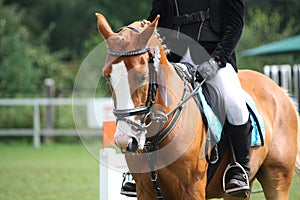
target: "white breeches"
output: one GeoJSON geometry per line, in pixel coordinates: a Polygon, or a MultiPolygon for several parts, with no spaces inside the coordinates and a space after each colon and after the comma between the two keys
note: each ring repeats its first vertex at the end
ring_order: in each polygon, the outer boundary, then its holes
{"type": "Polygon", "coordinates": [[[210,80],[206,82],[210,93],[212,104],[213,109],[215,113],[220,119],[224,125],[225,118],[233,125],[240,125],[244,124],[248,121],[249,117],[249,113],[247,108],[243,90],[240,82],[238,78],[237,74],[231,64],[227,63],[226,67],[219,69],[215,77],[210,80]]]}

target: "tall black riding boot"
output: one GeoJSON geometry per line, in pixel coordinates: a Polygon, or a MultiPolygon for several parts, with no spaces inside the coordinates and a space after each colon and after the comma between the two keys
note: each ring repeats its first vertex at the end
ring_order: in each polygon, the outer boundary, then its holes
{"type": "Polygon", "coordinates": [[[136,191],[136,185],[130,173],[131,172],[126,172],[128,173],[123,173],[123,180],[120,194],[125,195],[131,197],[135,197],[137,196],[136,191]]]}
{"type": "Polygon", "coordinates": [[[230,140],[232,145],[233,155],[232,163],[228,167],[224,175],[226,183],[225,184],[225,192],[233,196],[242,197],[246,197],[249,195],[250,189],[249,183],[250,169],[249,165],[250,157],[251,139],[252,127],[250,118],[245,124],[236,126],[231,124],[227,122],[225,131],[227,132],[230,140]]]}

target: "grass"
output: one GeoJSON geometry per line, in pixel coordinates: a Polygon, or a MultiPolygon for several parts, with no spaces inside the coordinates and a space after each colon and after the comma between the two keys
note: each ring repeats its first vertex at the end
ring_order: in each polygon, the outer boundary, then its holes
{"type": "MultiPolygon", "coordinates": [[[[99,199],[99,164],[97,160],[91,156],[81,144],[43,144],[39,150],[35,150],[31,144],[17,143],[6,144],[0,143],[0,200],[94,200],[99,199]]],[[[290,200],[296,200],[300,199],[300,178],[295,173],[291,190],[290,200]]],[[[251,195],[251,200],[261,200],[265,197],[261,193],[251,195]]],[[[260,190],[259,183],[254,183],[254,190],[260,190]]]]}
{"type": "Polygon", "coordinates": [[[56,144],[42,145],[40,150],[36,150],[30,145],[22,144],[12,144],[8,145],[0,144],[0,200],[57,200],[94,200],[99,199],[99,181],[98,161],[93,158],[80,144],[75,145],[67,144],[56,144]]]}

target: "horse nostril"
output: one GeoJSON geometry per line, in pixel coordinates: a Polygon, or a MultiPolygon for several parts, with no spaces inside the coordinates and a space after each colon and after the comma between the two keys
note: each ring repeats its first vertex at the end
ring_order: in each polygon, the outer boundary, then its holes
{"type": "Polygon", "coordinates": [[[120,151],[125,151],[127,147],[128,142],[130,138],[127,134],[121,134],[117,132],[116,132],[114,137],[114,141],[117,147],[118,147],[122,150],[120,151]]]}
{"type": "Polygon", "coordinates": [[[136,138],[135,137],[131,137],[129,140],[127,147],[127,149],[125,149],[129,152],[132,152],[133,153],[137,151],[138,147],[138,142],[136,138]]]}

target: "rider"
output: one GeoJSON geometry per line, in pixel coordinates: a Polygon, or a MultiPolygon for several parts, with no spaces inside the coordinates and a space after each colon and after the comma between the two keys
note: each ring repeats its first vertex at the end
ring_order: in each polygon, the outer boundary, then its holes
{"type": "MultiPolygon", "coordinates": [[[[245,196],[250,189],[248,184],[250,172],[249,164],[250,156],[251,131],[252,129],[251,122],[240,82],[237,75],[237,71],[236,60],[234,51],[242,33],[244,12],[244,0],[152,0],[152,9],[148,18],[149,21],[153,21],[158,14],[161,15],[158,26],[163,28],[175,30],[188,36],[197,42],[211,55],[208,61],[202,62],[200,57],[197,51],[193,51],[193,46],[181,40],[180,34],[166,35],[166,41],[168,48],[172,49],[172,45],[176,45],[185,46],[184,51],[190,48],[191,57],[193,62],[197,64],[197,74],[205,79],[212,99],[214,110],[218,116],[225,116],[224,123],[225,130],[231,140],[236,160],[246,172],[246,177],[243,170],[233,169],[229,172],[229,180],[227,180],[224,191],[235,196],[245,196]]],[[[180,57],[171,53],[168,59],[173,62],[180,62],[180,57]]]]}

